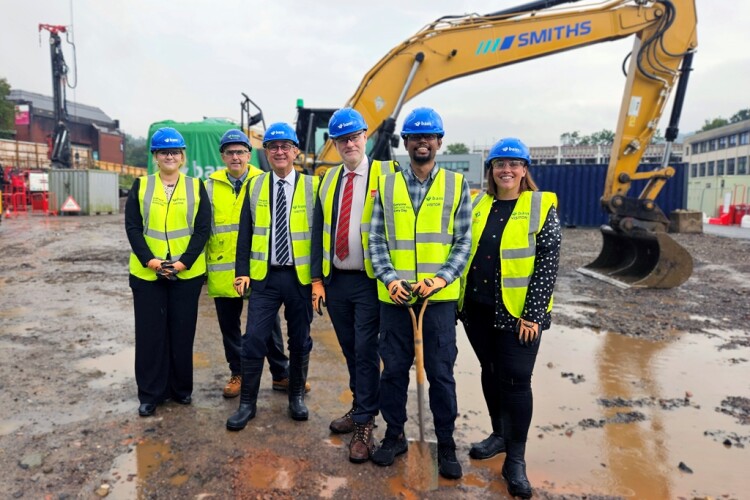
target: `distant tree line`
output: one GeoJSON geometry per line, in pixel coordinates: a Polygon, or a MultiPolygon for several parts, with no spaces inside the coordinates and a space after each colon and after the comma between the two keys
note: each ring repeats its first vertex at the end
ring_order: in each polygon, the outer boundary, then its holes
{"type": "Polygon", "coordinates": [[[740,122],[746,120],[750,119],[750,108],[746,108],[740,110],[730,117],[729,120],[721,117],[715,118],[711,120],[706,120],[703,126],[699,131],[705,131],[721,127],[726,125],[740,122]]]}

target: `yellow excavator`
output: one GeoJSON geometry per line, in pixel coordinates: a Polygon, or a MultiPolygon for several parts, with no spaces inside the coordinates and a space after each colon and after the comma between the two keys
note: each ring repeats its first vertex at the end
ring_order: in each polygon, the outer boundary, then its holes
{"type": "MultiPolygon", "coordinates": [[[[366,74],[355,93],[345,104],[359,110],[369,125],[368,153],[375,159],[391,159],[391,147],[398,145],[398,136],[394,135],[397,117],[404,103],[431,87],[452,79],[598,43],[634,36],[633,50],[622,64],[627,77],[601,203],[609,215],[609,224],[602,227],[603,246],[598,259],[578,271],[623,287],[671,288],[682,284],[692,274],[692,259],[688,252],[667,235],[669,221],[654,201],[664,184],[676,172],[668,164],[677,129],[693,54],[697,46],[695,0],[615,0],[577,5],[578,0],[539,0],[486,15],[444,16],[431,23],[393,49],[366,74]],[[675,96],[670,123],[666,131],[667,146],[661,168],[639,172],[640,161],[654,134],[669,97],[674,91],[675,96]],[[634,180],[646,180],[646,187],[638,195],[628,195],[634,180]]],[[[341,161],[326,133],[328,120],[334,109],[306,108],[298,101],[296,127],[301,146],[300,167],[317,174],[341,161]]]]}

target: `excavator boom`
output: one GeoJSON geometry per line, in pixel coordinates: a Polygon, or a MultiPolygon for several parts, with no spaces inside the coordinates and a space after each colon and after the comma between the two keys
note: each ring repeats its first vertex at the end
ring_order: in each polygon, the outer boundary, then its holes
{"type": "MultiPolygon", "coordinates": [[[[485,15],[446,16],[436,20],[391,50],[366,74],[355,93],[345,104],[360,112],[369,125],[370,154],[376,159],[390,159],[391,138],[395,129],[395,121],[404,103],[431,87],[452,79],[598,43],[635,36],[601,204],[610,216],[610,224],[602,230],[605,242],[600,257],[581,272],[623,285],[663,288],[678,286],[692,273],[692,260],[687,252],[665,234],[669,222],[654,201],[664,184],[674,173],[668,152],[660,169],[639,172],[640,161],[654,134],[669,97],[678,82],[683,81],[667,135],[668,140],[674,139],[690,66],[689,59],[697,46],[695,0],[614,0],[578,6],[575,0],[539,0],[521,6],[485,15]],[[636,196],[630,194],[632,181],[646,179],[646,188],[636,196]]],[[[306,154],[307,165],[317,172],[340,162],[332,141],[327,140],[319,151],[308,148],[306,154]]]]}

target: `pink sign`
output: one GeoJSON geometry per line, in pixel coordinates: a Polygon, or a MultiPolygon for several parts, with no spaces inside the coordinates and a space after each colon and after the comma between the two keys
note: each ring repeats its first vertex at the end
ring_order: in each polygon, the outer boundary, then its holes
{"type": "Polygon", "coordinates": [[[29,125],[29,105],[15,105],[15,125],[29,125]]]}

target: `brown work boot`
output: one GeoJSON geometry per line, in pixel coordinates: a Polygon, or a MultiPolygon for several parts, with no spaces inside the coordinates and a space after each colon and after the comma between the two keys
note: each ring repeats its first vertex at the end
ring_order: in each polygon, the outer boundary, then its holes
{"type": "Polygon", "coordinates": [[[349,445],[349,460],[353,463],[363,463],[369,460],[371,451],[373,451],[375,443],[372,434],[374,424],[372,419],[364,424],[354,423],[354,433],[351,441],[349,445]]]}
{"type": "MultiPolygon", "coordinates": [[[[278,391],[287,392],[289,384],[289,379],[287,378],[277,380],[273,380],[272,385],[272,390],[278,391]]],[[[311,390],[311,386],[309,382],[305,382],[305,393],[309,393],[311,390]]]]}
{"type": "Polygon", "coordinates": [[[237,397],[240,393],[241,389],[241,375],[237,374],[233,374],[226,385],[223,390],[223,396],[226,398],[233,398],[237,397]]]}
{"type": "Polygon", "coordinates": [[[355,431],[355,425],[352,416],[356,408],[353,404],[351,409],[344,415],[334,420],[330,423],[329,428],[333,433],[342,434],[346,434],[355,431]]]}

